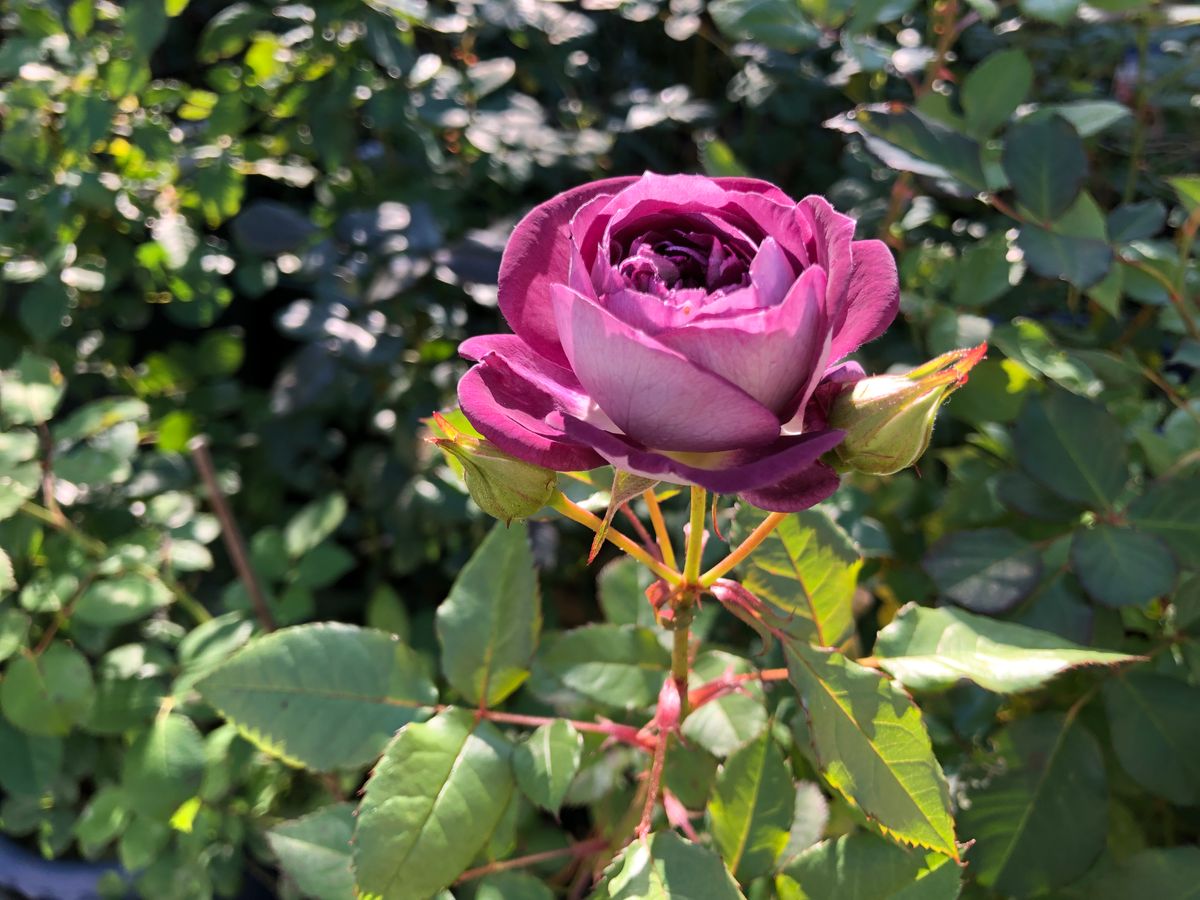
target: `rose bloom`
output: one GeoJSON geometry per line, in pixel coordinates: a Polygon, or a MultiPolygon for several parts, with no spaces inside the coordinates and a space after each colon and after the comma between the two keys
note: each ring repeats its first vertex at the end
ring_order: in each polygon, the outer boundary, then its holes
{"type": "Polygon", "coordinates": [[[804,509],[832,494],[839,476],[819,458],[840,443],[844,433],[826,426],[826,398],[863,374],[857,365],[838,362],[886,329],[897,313],[899,289],[895,261],[882,241],[854,241],[855,222],[815,195],[796,202],[779,189],[758,179],[647,175],[596,181],[567,191],[535,208],[518,224],[504,252],[499,275],[499,306],[515,334],[484,335],[464,341],[459,351],[476,363],[459,382],[460,406],[473,425],[503,451],[528,462],[559,471],[585,470],[607,464],[645,477],[739,495],[758,507],[779,512],[804,509]]]}

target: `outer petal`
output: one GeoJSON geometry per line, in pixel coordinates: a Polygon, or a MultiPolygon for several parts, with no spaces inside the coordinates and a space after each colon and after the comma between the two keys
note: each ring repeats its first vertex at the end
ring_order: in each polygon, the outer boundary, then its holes
{"type": "MultiPolygon", "coordinates": [[[[586,445],[568,438],[561,429],[564,416],[586,416],[588,405],[587,397],[576,390],[577,385],[559,379],[564,371],[526,348],[514,351],[512,362],[504,356],[503,340],[498,342],[502,349],[492,348],[483,353],[479,364],[470,369],[458,384],[458,396],[463,412],[475,427],[503,451],[525,461],[560,471],[577,471],[603,465],[605,461],[586,445]]],[[[484,349],[488,339],[506,339],[510,342],[520,342],[516,336],[496,335],[471,340],[475,351],[484,349]]]]}
{"type": "Polygon", "coordinates": [[[598,305],[561,284],[554,287],[554,308],[562,345],[573,370],[588,394],[624,433],[647,446],[673,451],[705,452],[753,447],[770,443],[779,435],[779,421],[775,414],[733,384],[694,365],[682,355],[623,322],[598,305]]]}
{"type": "Polygon", "coordinates": [[[899,309],[899,287],[897,267],[891,252],[883,242],[878,239],[852,242],[852,263],[841,321],[835,319],[831,359],[838,360],[883,333],[895,318],[899,309]]]}
{"type": "Polygon", "coordinates": [[[850,279],[852,256],[852,241],[856,224],[854,220],[835,211],[824,197],[811,195],[802,200],[800,206],[801,214],[810,218],[813,225],[812,251],[815,255],[810,261],[826,269],[828,276],[826,308],[830,316],[830,322],[836,329],[844,315],[846,294],[850,279]]]}
{"type": "Polygon", "coordinates": [[[820,267],[811,267],[793,284],[780,304],[732,318],[701,320],[658,334],[658,340],[678,351],[698,366],[735,384],[778,415],[790,401],[812,379],[825,345],[826,320],[822,302],[826,277],[820,267]]]}
{"type": "Polygon", "coordinates": [[[837,446],[845,436],[841,430],[829,429],[783,438],[766,448],[715,455],[710,459],[714,467],[702,467],[662,453],[641,448],[624,438],[577,419],[565,419],[564,430],[570,439],[590,445],[611,464],[623,470],[655,479],[701,486],[716,492],[730,494],[768,488],[796,477],[816,463],[820,456],[837,446]]]}
{"type": "Polygon", "coordinates": [[[567,282],[570,260],[568,226],[572,217],[581,206],[597,196],[615,194],[639,179],[635,177],[621,177],[592,182],[567,191],[536,207],[518,223],[504,251],[498,278],[499,306],[510,326],[536,352],[560,364],[566,362],[555,329],[555,321],[551,308],[550,285],[567,282]]]}
{"type": "Polygon", "coordinates": [[[740,494],[745,500],[759,508],[775,512],[794,512],[809,508],[831,496],[838,489],[840,478],[833,469],[823,463],[817,462],[769,487],[744,491],[740,494]]]}

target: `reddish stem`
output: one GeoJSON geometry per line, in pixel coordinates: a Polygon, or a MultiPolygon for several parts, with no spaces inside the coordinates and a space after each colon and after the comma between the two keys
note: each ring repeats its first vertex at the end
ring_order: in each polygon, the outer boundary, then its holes
{"type": "Polygon", "coordinates": [[[580,858],[607,849],[610,843],[604,838],[595,838],[566,847],[501,861],[492,862],[466,871],[455,881],[461,883],[491,874],[529,866],[563,857],[580,858]]]}

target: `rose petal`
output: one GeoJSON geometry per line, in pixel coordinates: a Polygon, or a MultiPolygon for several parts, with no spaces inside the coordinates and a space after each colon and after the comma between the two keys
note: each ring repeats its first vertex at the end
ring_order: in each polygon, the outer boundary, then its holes
{"type": "Polygon", "coordinates": [[[881,240],[866,240],[852,242],[852,264],[841,318],[833,321],[833,339],[831,359],[838,360],[883,333],[896,317],[899,309],[899,284],[896,264],[892,253],[881,240]]]}
{"type": "Polygon", "coordinates": [[[824,270],[814,266],[805,271],[779,304],[735,317],[697,320],[679,328],[661,332],[656,336],[662,343],[675,349],[698,366],[735,384],[766,407],[779,414],[812,378],[826,343],[826,321],[822,305],[825,283],[824,270]]]}
{"type": "Polygon", "coordinates": [[[498,280],[498,296],[500,308],[513,331],[522,337],[533,350],[556,362],[565,362],[556,331],[550,296],[550,285],[567,281],[570,262],[568,228],[570,220],[581,206],[597,196],[615,194],[638,179],[634,177],[621,177],[589,183],[567,191],[536,207],[518,223],[503,253],[498,280]]]}
{"type": "Polygon", "coordinates": [[[815,195],[810,195],[802,200],[799,207],[802,215],[810,218],[814,230],[811,244],[812,262],[826,269],[828,279],[826,295],[826,307],[831,322],[836,323],[841,319],[850,277],[852,253],[851,247],[856,221],[835,211],[825,198],[815,195]]]}
{"type": "Polygon", "coordinates": [[[718,493],[731,494],[767,488],[798,476],[843,440],[844,431],[830,429],[782,438],[767,447],[709,455],[707,459],[688,461],[637,446],[623,436],[610,433],[587,422],[566,417],[563,428],[569,439],[592,447],[611,464],[624,471],[664,481],[697,485],[718,493]],[[707,463],[708,467],[692,464],[697,461],[707,463]]]}
{"type": "Polygon", "coordinates": [[[839,477],[833,469],[822,463],[818,462],[766,488],[748,490],[741,493],[742,498],[758,508],[774,512],[795,512],[809,508],[829,498],[837,489],[840,483],[839,477]]]}
{"type": "Polygon", "coordinates": [[[762,242],[749,270],[751,283],[757,294],[759,307],[770,307],[781,303],[796,280],[798,274],[793,268],[786,255],[774,238],[768,237],[762,242]]]}
{"type": "Polygon", "coordinates": [[[554,289],[554,309],[562,346],[574,372],[589,395],[624,433],[646,445],[669,450],[703,452],[751,447],[769,443],[779,435],[779,418],[735,385],[694,365],[682,355],[616,318],[610,312],[561,284],[554,289]]]}
{"type": "MultiPolygon", "coordinates": [[[[469,370],[458,384],[459,402],[466,417],[480,432],[505,452],[525,461],[559,471],[578,471],[603,465],[604,461],[590,447],[567,438],[562,429],[564,415],[585,418],[588,414],[588,399],[576,390],[577,384],[563,383],[558,379],[564,371],[526,348],[513,353],[512,359],[506,359],[503,348],[489,350],[482,355],[480,363],[469,370]]],[[[520,340],[515,336],[495,335],[471,340],[475,350],[482,349],[492,339],[520,340]]]]}

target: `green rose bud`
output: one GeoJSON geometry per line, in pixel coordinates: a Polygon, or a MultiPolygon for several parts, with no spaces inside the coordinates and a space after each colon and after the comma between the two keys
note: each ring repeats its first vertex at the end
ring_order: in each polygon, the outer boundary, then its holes
{"type": "Polygon", "coordinates": [[[444,436],[435,437],[431,440],[451,459],[460,465],[470,496],[484,512],[509,524],[514,520],[527,517],[548,503],[557,489],[557,472],[519,460],[505,453],[484,438],[472,436],[461,431],[439,413],[434,413],[434,421],[444,436]]]}
{"type": "Polygon", "coordinates": [[[883,375],[864,378],[847,387],[833,402],[829,419],[830,427],[845,430],[846,437],[833,453],[841,467],[874,475],[891,474],[913,465],[928,448],[938,410],[951,393],[967,381],[969,371],[985,356],[987,346],[983,344],[975,348],[956,350],[941,356],[903,375],[883,375]]]}

